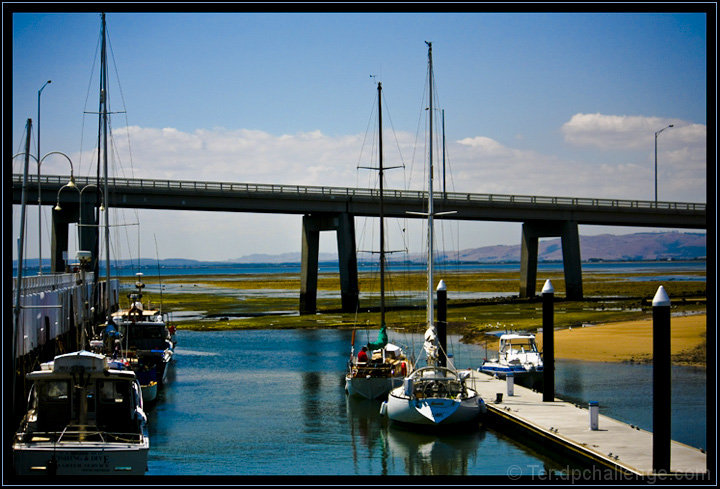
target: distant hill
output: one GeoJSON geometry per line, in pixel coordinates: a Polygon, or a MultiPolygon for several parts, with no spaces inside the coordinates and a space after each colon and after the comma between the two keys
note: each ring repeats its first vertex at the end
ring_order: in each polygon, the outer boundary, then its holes
{"type": "MultiPolygon", "coordinates": [[[[686,233],[674,231],[672,232],[652,232],[617,235],[607,234],[592,236],[580,236],[581,248],[581,257],[583,261],[599,261],[681,260],[706,259],[706,233],[686,233]]],[[[229,266],[233,264],[284,263],[300,263],[301,257],[299,252],[277,254],[252,254],[235,259],[220,261],[206,261],[177,258],[170,258],[159,260],[162,266],[195,268],[211,266],[215,267],[229,266]]],[[[444,258],[450,260],[490,263],[520,261],[520,244],[515,245],[498,245],[462,250],[458,253],[447,253],[444,258]]],[[[539,240],[538,261],[562,261],[562,248],[560,238],[539,240]]],[[[389,260],[407,260],[421,262],[425,260],[425,255],[405,256],[398,254],[390,256],[389,260]]],[[[333,253],[320,253],[318,261],[325,262],[337,261],[337,255],[333,253]]],[[[142,258],[139,263],[143,267],[155,267],[159,264],[157,259],[142,258]]],[[[117,266],[133,266],[133,260],[120,260],[113,263],[117,266]]],[[[28,267],[37,266],[37,259],[30,259],[25,261],[28,267]]],[[[358,261],[376,261],[377,257],[369,258],[359,255],[358,261]]],[[[44,259],[44,266],[49,267],[49,259],[44,259]]],[[[15,259],[13,266],[18,265],[15,259]]]]}
{"type": "MultiPolygon", "coordinates": [[[[593,236],[580,236],[582,261],[599,260],[637,260],[694,259],[706,257],[706,233],[690,233],[672,232],[652,233],[648,232],[623,235],[606,234],[593,236]]],[[[520,244],[517,245],[500,245],[462,250],[459,255],[459,261],[496,262],[520,261],[520,244]]],[[[541,239],[538,246],[538,261],[555,261],[562,260],[562,246],[560,237],[551,239],[541,239]]]]}
{"type": "MultiPolygon", "coordinates": [[[[606,234],[593,236],[581,236],[581,257],[583,261],[596,260],[618,260],[622,261],[635,260],[696,259],[706,257],[706,233],[685,233],[674,231],[654,233],[650,232],[621,235],[606,234]]],[[[445,259],[472,262],[519,262],[521,245],[497,245],[464,250],[446,255],[445,259]]],[[[236,263],[299,263],[301,253],[285,253],[276,255],[260,254],[248,255],[232,261],[236,263]]],[[[562,247],[560,238],[539,240],[538,261],[562,261],[562,247]]],[[[425,261],[425,256],[417,256],[403,257],[399,255],[392,255],[388,260],[398,260],[425,261]]],[[[319,261],[337,261],[337,255],[329,253],[320,253],[319,261]]],[[[359,261],[375,260],[378,258],[366,258],[358,256],[359,261]]]]}

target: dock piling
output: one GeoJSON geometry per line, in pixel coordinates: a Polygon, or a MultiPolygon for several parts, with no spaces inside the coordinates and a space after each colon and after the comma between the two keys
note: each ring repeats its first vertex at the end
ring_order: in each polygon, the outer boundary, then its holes
{"type": "Polygon", "coordinates": [[[436,290],[437,298],[437,315],[436,328],[441,352],[438,359],[438,364],[441,366],[447,366],[447,289],[443,280],[441,280],[438,285],[436,290]]]}
{"type": "Polygon", "coordinates": [[[554,380],[554,289],[550,280],[547,279],[542,290],[543,316],[543,402],[553,402],[555,397],[554,380]]]}
{"type": "Polygon", "coordinates": [[[670,469],[671,435],[671,372],[670,349],[670,300],[663,286],[659,286],[653,300],[653,423],[653,469],[655,473],[668,473],[670,469]]]}

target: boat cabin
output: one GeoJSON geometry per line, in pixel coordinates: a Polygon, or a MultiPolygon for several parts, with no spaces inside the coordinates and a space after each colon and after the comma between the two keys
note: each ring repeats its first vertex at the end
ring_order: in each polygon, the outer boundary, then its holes
{"type": "Polygon", "coordinates": [[[28,412],[18,436],[23,441],[37,441],[39,437],[48,441],[61,439],[68,441],[80,438],[88,441],[93,437],[102,438],[101,433],[115,435],[140,434],[140,421],[138,407],[142,413],[142,399],[134,372],[110,369],[105,356],[82,351],[56,357],[55,361],[43,364],[40,370],[29,373],[26,378],[33,383],[29,397],[28,412]]]}
{"type": "Polygon", "coordinates": [[[500,337],[499,353],[502,355],[528,353],[538,353],[538,351],[534,335],[506,334],[500,337]]]}

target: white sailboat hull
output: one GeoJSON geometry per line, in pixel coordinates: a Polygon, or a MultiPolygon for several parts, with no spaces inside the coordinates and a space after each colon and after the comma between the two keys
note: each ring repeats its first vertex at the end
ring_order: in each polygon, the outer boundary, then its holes
{"type": "Polygon", "coordinates": [[[403,386],[391,391],[384,409],[389,419],[398,423],[430,426],[458,424],[471,422],[476,419],[482,414],[484,405],[479,395],[468,388],[469,397],[461,399],[441,398],[427,398],[419,399],[405,396],[403,386]]]}
{"type": "Polygon", "coordinates": [[[345,388],[348,395],[359,396],[368,399],[376,399],[386,397],[391,390],[396,387],[402,385],[403,377],[369,378],[354,377],[346,376],[345,381],[345,388]]]}
{"type": "Polygon", "coordinates": [[[13,447],[15,472],[19,475],[47,475],[53,473],[57,475],[142,475],[146,474],[149,446],[149,438],[145,436],[142,444],[111,444],[98,442],[44,443],[16,443],[13,447]],[[55,469],[51,462],[53,458],[56,462],[55,469]]]}

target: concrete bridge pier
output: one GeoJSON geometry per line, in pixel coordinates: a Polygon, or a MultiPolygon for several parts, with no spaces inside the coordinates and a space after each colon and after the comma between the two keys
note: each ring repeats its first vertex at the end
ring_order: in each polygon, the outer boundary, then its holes
{"type": "MultiPolygon", "coordinates": [[[[79,226],[78,237],[79,250],[92,251],[92,262],[90,270],[94,269],[95,260],[97,260],[98,238],[98,228],[95,217],[95,206],[93,202],[81,204],[63,204],[61,209],[52,211],[51,267],[52,273],[64,273],[68,265],[63,255],[68,252],[68,228],[70,223],[77,222],[79,226]]],[[[67,257],[70,262],[74,261],[74,257],[67,257]]]]}
{"type": "Polygon", "coordinates": [[[566,291],[566,297],[571,300],[581,300],[583,296],[580,247],[578,225],[577,221],[529,221],[523,223],[522,230],[520,283],[520,298],[535,297],[536,291],[538,252],[538,237],[561,237],[566,291]]]}
{"type": "Polygon", "coordinates": [[[301,314],[314,314],[317,309],[317,290],[318,270],[319,236],[320,231],[336,231],[337,237],[342,308],[343,312],[353,312],[357,309],[359,293],[354,222],[353,216],[347,213],[337,214],[308,214],[303,216],[302,240],[300,305],[299,309],[301,314]]]}

